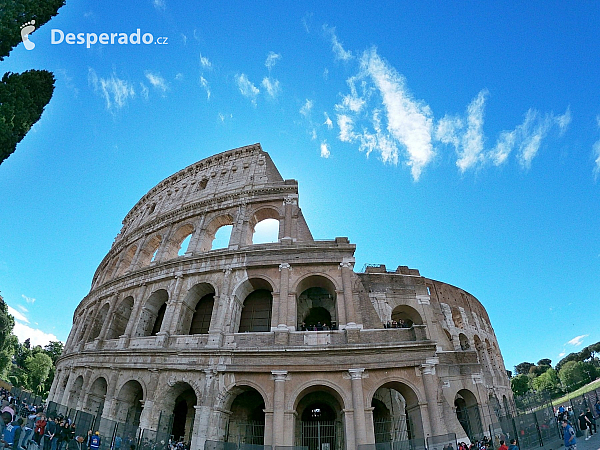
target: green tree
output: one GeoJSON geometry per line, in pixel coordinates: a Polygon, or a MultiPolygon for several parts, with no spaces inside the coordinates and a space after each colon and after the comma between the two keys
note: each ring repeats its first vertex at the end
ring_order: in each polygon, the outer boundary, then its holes
{"type": "MultiPolygon", "coordinates": [[[[44,108],[51,99],[54,88],[54,77],[52,73],[44,70],[30,70],[20,74],[5,73],[0,82],[0,164],[11,154],[15,151],[17,145],[33,125],[40,118],[44,108]]],[[[57,14],[60,7],[64,5],[65,0],[0,0],[0,61],[10,54],[12,49],[22,41],[21,34],[21,27],[33,21],[36,30],[57,14]]]]}
{"type": "Polygon", "coordinates": [[[559,377],[561,382],[567,391],[570,392],[576,389],[581,386],[586,378],[584,371],[584,367],[583,362],[579,361],[567,361],[561,368],[559,372],[559,377]]]}
{"type": "Polygon", "coordinates": [[[537,377],[532,380],[533,388],[537,391],[552,391],[556,390],[560,383],[557,373],[554,369],[550,368],[537,377]]]}
{"type": "Polygon", "coordinates": [[[15,343],[18,344],[18,340],[11,334],[14,327],[14,318],[8,312],[8,307],[0,294],[0,376],[6,376],[6,375],[12,364],[12,358],[15,348],[15,343]]]}
{"type": "Polygon", "coordinates": [[[532,363],[527,362],[523,362],[515,366],[515,373],[518,375],[527,375],[529,372],[531,367],[536,365],[532,363]]]}
{"type": "Polygon", "coordinates": [[[28,357],[25,363],[27,369],[29,373],[29,388],[33,391],[42,394],[44,393],[44,383],[48,377],[53,364],[51,359],[46,353],[38,353],[29,357],[28,357]]]}
{"type": "Polygon", "coordinates": [[[511,379],[511,388],[515,396],[519,396],[523,395],[530,390],[530,380],[528,376],[524,374],[520,374],[515,376],[511,379]]]}
{"type": "Polygon", "coordinates": [[[537,364],[539,366],[551,366],[551,360],[547,358],[545,358],[540,360],[539,360],[537,364]]]}

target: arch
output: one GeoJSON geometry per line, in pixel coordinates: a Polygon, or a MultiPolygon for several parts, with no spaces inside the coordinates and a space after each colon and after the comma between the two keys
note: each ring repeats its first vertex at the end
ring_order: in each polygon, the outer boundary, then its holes
{"type": "Polygon", "coordinates": [[[463,389],[458,391],[455,397],[454,404],[456,411],[457,418],[464,431],[471,441],[480,440],[483,436],[483,430],[479,408],[476,396],[469,389],[463,389]]]}
{"type": "Polygon", "coordinates": [[[322,449],[327,443],[331,449],[344,448],[344,410],[342,402],[336,391],[322,385],[314,385],[302,392],[295,403],[295,411],[298,418],[296,433],[297,441],[302,445],[310,449],[322,449]]]}
{"type": "Polygon", "coordinates": [[[265,277],[253,277],[243,281],[238,285],[234,291],[235,299],[231,313],[231,328],[233,332],[258,331],[270,331],[272,308],[272,299],[273,285],[271,280],[265,277]],[[258,294],[252,295],[255,291],[258,294]]]}
{"type": "Polygon", "coordinates": [[[186,442],[190,443],[192,434],[195,412],[195,407],[198,403],[198,397],[194,388],[188,383],[184,381],[179,381],[170,383],[165,395],[161,395],[161,401],[158,406],[161,413],[167,420],[161,420],[159,426],[158,432],[168,435],[173,435],[176,441],[182,439],[186,442]]]}
{"type": "Polygon", "coordinates": [[[451,308],[453,322],[456,328],[464,328],[463,318],[461,313],[459,309],[452,307],[454,308],[451,308]]]}
{"type": "Polygon", "coordinates": [[[136,380],[129,380],[120,387],[117,397],[116,420],[118,421],[132,425],[135,427],[139,426],[142,409],[142,403],[145,398],[144,393],[144,389],[140,382],[136,380]]]}
{"type": "Polygon", "coordinates": [[[280,220],[282,216],[279,210],[270,206],[259,208],[254,212],[251,217],[248,224],[248,231],[245,244],[247,245],[276,242],[280,239],[280,220]],[[264,221],[269,221],[267,224],[269,229],[268,232],[261,232],[260,227],[257,231],[257,226],[262,223],[264,225],[264,221]],[[270,221],[276,221],[276,223],[270,221]]]}
{"type": "Polygon", "coordinates": [[[117,278],[129,270],[134,257],[137,251],[138,246],[134,244],[128,248],[123,259],[119,265],[115,278],[117,278]]]}
{"type": "Polygon", "coordinates": [[[226,427],[226,434],[224,441],[227,442],[250,445],[263,445],[265,440],[265,398],[262,393],[258,390],[252,387],[244,385],[238,385],[228,393],[228,423],[226,427]]]}
{"type": "Polygon", "coordinates": [[[68,399],[66,403],[69,408],[77,408],[80,397],[82,391],[83,385],[84,380],[82,375],[79,375],[75,380],[69,393],[68,399]]]}
{"type": "Polygon", "coordinates": [[[201,241],[200,248],[200,252],[206,252],[211,250],[213,246],[213,242],[216,234],[219,228],[229,225],[233,225],[233,218],[230,214],[225,214],[216,217],[208,224],[204,230],[203,237],[201,241]]]}
{"type": "Polygon", "coordinates": [[[107,316],[110,305],[109,303],[105,303],[101,308],[97,315],[96,315],[94,320],[92,324],[91,323],[92,328],[87,341],[89,342],[94,340],[99,336],[107,316]]]}
{"type": "Polygon", "coordinates": [[[195,285],[189,289],[183,301],[184,307],[181,316],[178,321],[178,326],[175,332],[177,334],[204,334],[208,333],[214,302],[215,289],[211,284],[202,282],[195,285]]]}
{"type": "Polygon", "coordinates": [[[102,282],[112,279],[118,262],[118,258],[116,256],[107,266],[107,267],[102,278],[102,282]]]}
{"type": "Polygon", "coordinates": [[[298,329],[319,329],[319,321],[322,328],[326,327],[332,329],[336,329],[338,322],[336,291],[334,283],[328,278],[321,275],[315,275],[314,274],[306,277],[299,282],[296,288],[297,304],[297,319],[298,329]],[[326,323],[320,322],[323,320],[327,321],[326,323]]]}
{"type": "MultiPolygon", "coordinates": [[[[169,240],[165,252],[165,257],[162,259],[167,260],[172,259],[178,257],[184,241],[194,233],[194,227],[191,223],[187,223],[178,227],[169,240]]],[[[187,251],[187,247],[183,252],[187,251]]]]}
{"type": "Polygon", "coordinates": [[[130,318],[134,303],[134,299],[132,296],[128,296],[121,301],[114,310],[105,339],[109,340],[118,338],[123,335],[124,335],[130,318]]]}
{"type": "Polygon", "coordinates": [[[106,379],[102,376],[98,376],[91,385],[88,394],[85,409],[93,415],[99,418],[101,417],[103,411],[105,398],[107,391],[108,384],[106,379]]]}
{"type": "Polygon", "coordinates": [[[408,305],[397,305],[393,310],[391,314],[391,319],[397,322],[401,328],[404,327],[409,328],[413,325],[422,325],[423,323],[421,316],[414,308],[408,305]]]}
{"type": "Polygon", "coordinates": [[[459,333],[459,341],[461,350],[465,351],[470,349],[470,346],[469,341],[467,337],[464,333],[459,333]]]}
{"type": "Polygon", "coordinates": [[[163,289],[159,289],[151,294],[142,309],[134,337],[136,337],[156,335],[161,329],[167,302],[169,298],[167,291],[163,289]]]}
{"type": "Polygon", "coordinates": [[[156,234],[150,238],[139,253],[137,262],[136,267],[140,268],[149,265],[155,258],[160,245],[162,241],[162,235],[156,234]]]}

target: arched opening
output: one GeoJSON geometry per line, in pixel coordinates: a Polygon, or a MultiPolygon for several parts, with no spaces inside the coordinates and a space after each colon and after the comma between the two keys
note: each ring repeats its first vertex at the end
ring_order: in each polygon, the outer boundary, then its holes
{"type": "Polygon", "coordinates": [[[85,406],[86,411],[95,416],[97,421],[99,421],[103,411],[105,398],[107,391],[107,380],[103,377],[98,377],[91,386],[90,391],[88,395],[87,402],[85,406]]]}
{"type": "Polygon", "coordinates": [[[179,249],[177,255],[180,256],[184,256],[187,251],[191,240],[192,234],[190,233],[184,238],[179,247],[179,249]]]}
{"type": "Polygon", "coordinates": [[[169,240],[166,245],[163,260],[169,260],[183,255],[187,252],[189,243],[193,232],[194,232],[194,226],[188,223],[180,226],[176,230],[169,238],[169,240]]]}
{"type": "Polygon", "coordinates": [[[502,399],[504,411],[504,416],[510,417],[511,415],[511,410],[509,402],[507,397],[505,396],[507,395],[503,395],[502,399]]]}
{"type": "Polygon", "coordinates": [[[162,289],[153,293],[148,299],[141,312],[135,336],[150,336],[155,335],[159,332],[161,328],[168,299],[168,294],[166,290],[162,289]]]}
{"type": "Polygon", "coordinates": [[[232,225],[225,225],[220,227],[215,234],[214,239],[211,246],[211,250],[221,249],[228,248],[231,235],[233,227],[232,225]]]}
{"type": "Polygon", "coordinates": [[[343,407],[339,395],[330,389],[322,386],[315,386],[307,390],[298,402],[296,409],[298,420],[295,434],[297,446],[303,446],[309,450],[320,450],[324,448],[336,449],[344,449],[343,407]]]}
{"type": "Polygon", "coordinates": [[[131,314],[133,308],[134,300],[132,296],[128,296],[120,302],[118,306],[115,308],[109,328],[106,335],[106,339],[116,339],[125,334],[125,333],[131,314]]]}
{"type": "Polygon", "coordinates": [[[136,263],[136,267],[139,268],[146,266],[150,264],[150,262],[154,261],[157,254],[157,252],[162,241],[162,236],[156,235],[151,238],[140,252],[138,256],[138,262],[136,263]]]}
{"type": "Polygon", "coordinates": [[[200,283],[193,286],[187,293],[184,299],[184,306],[181,318],[178,320],[179,324],[176,329],[176,334],[204,334],[208,333],[214,305],[214,298],[215,290],[209,283],[200,283]]]}
{"type": "Polygon", "coordinates": [[[410,306],[406,305],[400,305],[395,307],[391,314],[392,323],[396,323],[398,328],[409,328],[415,325],[422,325],[423,323],[422,319],[420,315],[415,309],[410,306]]]}
{"type": "Polygon", "coordinates": [[[130,267],[134,257],[137,251],[137,245],[132,245],[127,251],[124,257],[119,266],[116,276],[117,277],[121,275],[127,271],[130,267]]]}
{"type": "Polygon", "coordinates": [[[197,397],[195,392],[191,386],[185,382],[178,382],[169,388],[159,406],[161,412],[157,429],[158,433],[168,439],[170,435],[176,442],[183,441],[189,444],[191,442],[195,413],[195,407],[197,404],[197,397]]]}
{"type": "Polygon", "coordinates": [[[228,248],[233,222],[232,215],[226,214],[225,215],[219,216],[213,219],[206,227],[203,233],[200,248],[200,252],[206,252],[215,249],[224,248],[228,248]],[[218,232],[220,236],[216,236],[218,232]]]}
{"type": "Polygon", "coordinates": [[[451,308],[452,313],[452,317],[455,327],[460,328],[464,328],[462,315],[460,311],[456,308],[451,308]]]}
{"type": "Polygon", "coordinates": [[[67,402],[67,406],[70,408],[77,408],[83,386],[83,378],[80,374],[76,379],[71,388],[67,402]]]}
{"type": "Polygon", "coordinates": [[[278,242],[279,238],[279,220],[273,218],[269,218],[261,221],[254,226],[254,231],[252,237],[252,244],[273,243],[278,242]]]}
{"type": "Polygon", "coordinates": [[[135,380],[130,380],[122,386],[117,396],[117,403],[116,418],[118,422],[125,423],[135,428],[139,426],[142,409],[142,403],[144,399],[143,394],[143,389],[140,383],[135,380]]]}
{"type": "Polygon", "coordinates": [[[243,309],[242,310],[240,320],[239,332],[266,332],[270,331],[272,307],[272,294],[270,290],[264,289],[258,289],[249,294],[244,301],[243,309]]]}
{"type": "Polygon", "coordinates": [[[454,402],[457,418],[468,438],[472,441],[480,440],[483,436],[483,431],[477,399],[472,392],[466,389],[464,389],[457,392],[454,402]]]}
{"type": "Polygon", "coordinates": [[[470,349],[470,346],[469,341],[466,335],[462,333],[460,333],[459,336],[459,341],[461,350],[465,351],[470,349]]]}
{"type": "Polygon", "coordinates": [[[390,445],[394,448],[415,447],[424,446],[424,436],[421,413],[418,398],[411,388],[401,382],[390,382],[378,388],[373,396],[371,403],[373,410],[373,425],[376,443],[390,445]]]}
{"type": "Polygon", "coordinates": [[[297,313],[298,329],[313,330],[321,328],[326,329],[337,329],[338,323],[336,305],[336,290],[334,284],[328,279],[319,275],[314,275],[306,278],[299,283],[297,290],[298,294],[297,309],[297,313]]]}
{"type": "Polygon", "coordinates": [[[230,408],[229,424],[225,441],[229,443],[244,444],[247,446],[255,445],[262,446],[264,442],[265,415],[264,411],[265,407],[265,403],[261,394],[255,389],[248,387],[235,388],[239,392],[232,401],[230,408]]]}
{"type": "Polygon", "coordinates": [[[92,341],[98,337],[101,331],[107,315],[109,308],[109,303],[105,303],[100,310],[91,326],[93,327],[91,332],[88,338],[88,342],[92,341]]]}

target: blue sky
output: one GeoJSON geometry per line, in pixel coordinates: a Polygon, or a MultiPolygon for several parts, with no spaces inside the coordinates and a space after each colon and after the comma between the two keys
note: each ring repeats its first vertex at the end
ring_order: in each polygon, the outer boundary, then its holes
{"type": "Polygon", "coordinates": [[[498,2],[380,2],[368,5],[357,2],[198,2],[167,0],[86,2],[70,0],[54,19],[29,36],[36,48],[29,51],[20,44],[0,66],[2,72],[45,68],[56,73],[56,90],[41,119],[0,168],[0,291],[17,316],[17,332],[40,342],[53,337],[67,339],[75,306],[88,292],[94,271],[110,247],[128,210],[156,183],[193,162],[228,149],[260,142],[285,178],[299,179],[301,208],[316,239],[348,236],[356,246],[356,271],[366,264],[406,265],[419,269],[422,275],[462,287],[480,299],[490,315],[507,366],[548,357],[556,363],[562,355],[600,340],[598,325],[600,242],[599,196],[600,152],[600,46],[597,36],[600,8],[596,2],[528,2],[523,6],[498,2]],[[138,29],[168,44],[51,44],[52,28],[66,33],[134,33],[138,29]]]}

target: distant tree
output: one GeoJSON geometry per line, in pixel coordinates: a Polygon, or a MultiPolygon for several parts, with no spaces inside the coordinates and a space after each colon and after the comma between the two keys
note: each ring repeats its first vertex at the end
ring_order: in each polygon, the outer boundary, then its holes
{"type": "Polygon", "coordinates": [[[527,362],[523,362],[515,366],[515,373],[518,375],[525,375],[529,374],[530,368],[535,365],[532,363],[527,362]]]}
{"type": "MultiPolygon", "coordinates": [[[[54,88],[54,77],[52,73],[44,70],[31,70],[20,74],[5,73],[0,82],[0,164],[11,154],[15,151],[17,145],[29,130],[40,118],[44,108],[51,99],[54,88]]],[[[47,22],[58,13],[58,9],[65,4],[65,0],[0,0],[0,62],[22,41],[21,34],[21,28],[26,24],[31,23],[37,29],[47,22]]]]}
{"type": "Polygon", "coordinates": [[[48,377],[49,374],[52,367],[52,360],[46,353],[38,353],[33,356],[31,356],[26,360],[25,364],[29,374],[29,388],[35,392],[42,394],[44,393],[44,383],[48,377]]]}
{"type": "Polygon", "coordinates": [[[538,366],[551,366],[551,360],[547,358],[546,358],[539,360],[537,363],[538,366]]]}
{"type": "Polygon", "coordinates": [[[12,364],[12,359],[14,351],[15,341],[16,338],[11,334],[14,327],[14,317],[8,313],[8,307],[4,301],[2,296],[0,294],[0,375],[5,376],[12,364]]]}
{"type": "Polygon", "coordinates": [[[506,370],[507,375],[509,379],[512,378],[513,375],[512,371],[508,370],[506,370]]]}
{"type": "Polygon", "coordinates": [[[533,388],[537,391],[555,391],[559,387],[560,381],[557,374],[555,370],[550,368],[537,377],[532,380],[533,388]]]}
{"type": "Polygon", "coordinates": [[[581,386],[586,378],[584,371],[584,367],[583,362],[579,361],[567,361],[561,368],[559,372],[559,377],[561,382],[568,392],[570,392],[576,389],[581,386]]]}
{"type": "Polygon", "coordinates": [[[530,379],[527,375],[523,374],[519,374],[511,379],[511,388],[515,396],[521,396],[528,392],[531,388],[530,387],[530,379]]]}
{"type": "Polygon", "coordinates": [[[57,359],[62,353],[64,349],[64,343],[60,341],[51,341],[44,347],[44,351],[52,360],[53,364],[55,364],[57,359]]]}

